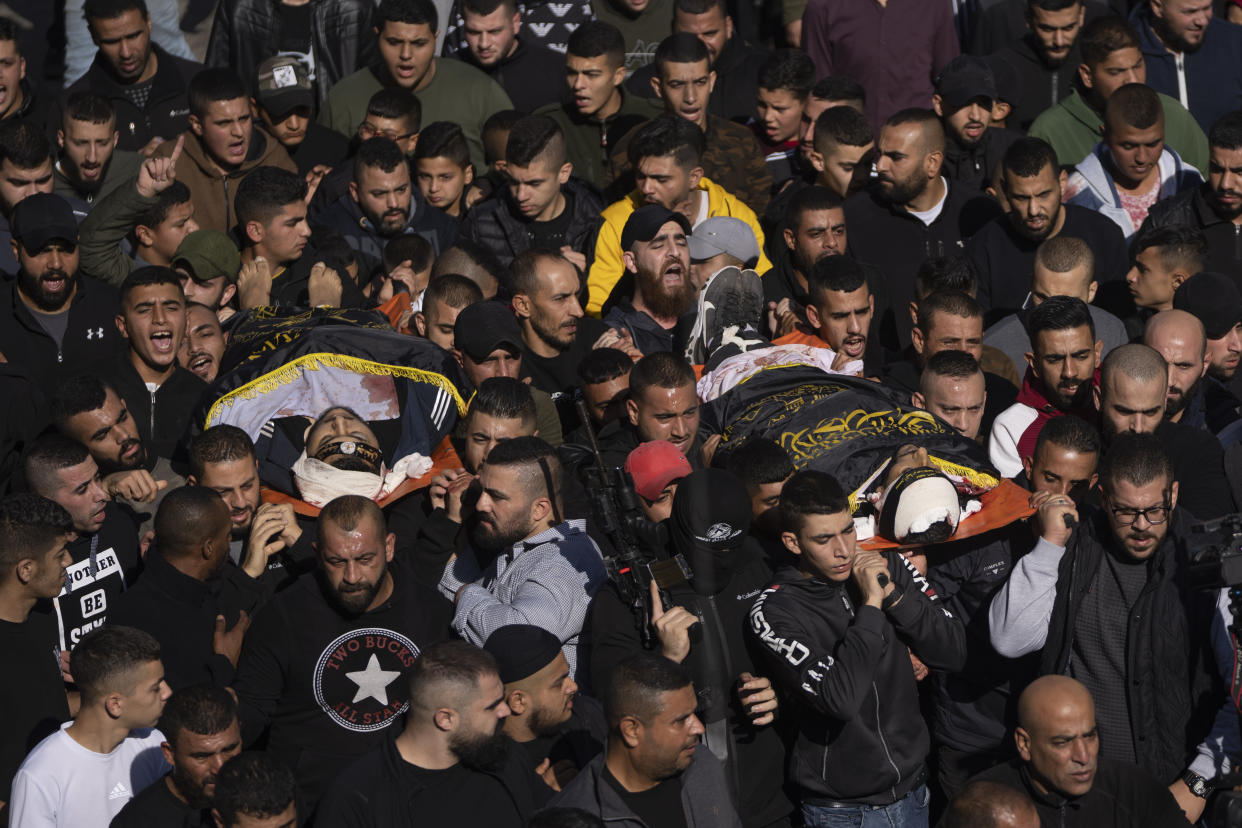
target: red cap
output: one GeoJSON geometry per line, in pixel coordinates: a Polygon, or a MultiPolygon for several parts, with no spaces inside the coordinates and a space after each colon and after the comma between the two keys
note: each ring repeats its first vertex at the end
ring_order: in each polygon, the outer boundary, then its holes
{"type": "Polygon", "coordinates": [[[629,453],[625,465],[625,471],[633,477],[635,492],[648,501],[658,500],[664,489],[672,482],[687,476],[691,473],[692,469],[687,459],[675,445],[668,441],[659,440],[643,443],[629,453]]]}

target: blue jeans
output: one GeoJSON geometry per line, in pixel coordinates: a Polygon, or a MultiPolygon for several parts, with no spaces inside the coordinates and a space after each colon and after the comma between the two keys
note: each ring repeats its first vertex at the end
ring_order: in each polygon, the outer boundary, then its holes
{"type": "Polygon", "coordinates": [[[801,807],[805,828],[928,828],[928,818],[929,791],[926,785],[920,785],[901,800],[886,806],[830,807],[805,804],[801,807]]]}

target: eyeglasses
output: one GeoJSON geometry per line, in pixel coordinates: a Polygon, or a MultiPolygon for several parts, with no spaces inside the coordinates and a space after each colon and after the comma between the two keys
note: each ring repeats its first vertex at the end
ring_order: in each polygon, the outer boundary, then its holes
{"type": "Polygon", "coordinates": [[[382,137],[395,142],[409,138],[417,133],[411,132],[404,134],[399,134],[392,130],[380,130],[365,120],[357,128],[357,134],[365,140],[368,140],[375,137],[382,137]]]}
{"type": "Polygon", "coordinates": [[[1111,513],[1120,525],[1127,526],[1134,524],[1141,515],[1149,525],[1158,525],[1163,523],[1168,519],[1171,508],[1167,502],[1162,505],[1139,509],[1120,507],[1110,507],[1111,513]]]}

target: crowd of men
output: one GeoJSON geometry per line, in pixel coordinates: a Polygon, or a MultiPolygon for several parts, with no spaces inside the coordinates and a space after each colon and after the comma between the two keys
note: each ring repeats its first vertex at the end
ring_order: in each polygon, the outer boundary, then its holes
{"type": "MultiPolygon", "coordinates": [[[[1229,583],[1203,582],[1198,527],[1239,511],[1242,484],[1242,0],[593,0],[563,4],[505,0],[79,0],[63,3],[62,29],[0,2],[0,635],[9,659],[0,682],[0,812],[11,826],[450,826],[702,828],[706,826],[1236,826],[1242,686],[1229,583]],[[727,445],[732,427],[700,415],[720,392],[789,361],[861,383],[940,424],[1018,498],[985,512],[988,532],[922,535],[898,548],[860,542],[857,492],[777,435],[727,445]],[[416,342],[419,365],[366,363],[311,415],[221,422],[217,403],[293,392],[253,333],[274,318],[351,328],[351,342],[416,342]],[[423,433],[420,405],[376,376],[431,384],[436,425],[460,404],[433,461],[392,452],[423,433]],[[195,55],[183,33],[210,27],[205,50],[195,55]],[[397,415],[375,417],[386,392],[397,415]]],[[[941,474],[914,430],[884,477],[914,468],[941,474]]]]}

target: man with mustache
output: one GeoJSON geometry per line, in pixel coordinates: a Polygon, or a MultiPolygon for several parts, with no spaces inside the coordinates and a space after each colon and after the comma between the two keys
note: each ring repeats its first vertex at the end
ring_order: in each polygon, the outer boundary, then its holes
{"type": "Polygon", "coordinates": [[[1196,275],[1183,284],[1174,295],[1173,308],[1189,312],[1202,323],[1205,331],[1207,367],[1204,393],[1205,403],[1215,423],[1227,422],[1236,417],[1242,404],[1239,400],[1239,385],[1242,378],[1238,371],[1242,355],[1242,294],[1229,277],[1219,273],[1205,272],[1196,275]]]}
{"type": "Polygon", "coordinates": [[[864,375],[877,377],[882,367],[882,352],[871,335],[876,303],[862,266],[844,255],[823,256],[811,267],[807,280],[808,285],[807,326],[796,330],[774,341],[775,345],[802,344],[828,348],[835,352],[834,369],[841,370],[851,361],[864,361],[864,375]]]}
{"type": "Polygon", "coordinates": [[[1093,422],[1095,418],[1092,390],[1102,351],[1102,342],[1096,341],[1094,321],[1083,300],[1072,297],[1055,296],[1047,299],[1031,312],[1028,322],[1033,350],[1026,354],[1027,370],[1016,401],[995,419],[989,441],[989,457],[994,467],[1005,477],[1012,477],[1022,471],[1021,458],[1031,456],[1040,431],[1049,418],[1074,414],[1093,422]]]}
{"type": "Polygon", "coordinates": [[[317,572],[277,594],[256,617],[247,634],[234,685],[243,721],[259,726],[242,734],[249,744],[264,724],[269,725],[268,753],[297,769],[299,784],[309,808],[322,796],[328,783],[348,762],[384,742],[388,730],[410,706],[410,695],[400,679],[427,647],[448,637],[450,606],[432,590],[418,584],[402,564],[393,560],[395,541],[377,504],[366,498],[348,494],[327,503],[317,519],[317,572]]]}
{"type": "MultiPolygon", "coordinates": [[[[1104,759],[1135,764],[1168,786],[1189,819],[1197,821],[1218,770],[1212,748],[1185,749],[1215,737],[1213,722],[1225,699],[1208,690],[1217,666],[1212,650],[1216,592],[1182,589],[1190,556],[1185,547],[1192,519],[1179,507],[1179,487],[1174,477],[1172,460],[1156,435],[1123,432],[1114,439],[1099,468],[1100,506],[1081,515],[1069,496],[1050,496],[1038,506],[1039,541],[1016,565],[989,608],[990,639],[999,654],[1012,658],[1039,652],[1040,674],[1062,674],[1081,682],[1097,702],[1099,753],[1104,759]]],[[[1089,762],[1076,770],[1081,794],[1090,780],[1089,762]]]]}
{"type": "Polygon", "coordinates": [[[523,756],[505,734],[504,725],[511,713],[496,659],[484,649],[454,640],[429,647],[401,682],[410,712],[401,731],[345,769],[324,798],[315,818],[323,824],[352,828],[374,825],[416,825],[432,828],[451,828],[462,825],[464,807],[469,807],[469,823],[500,828],[519,828],[547,799],[551,791],[532,773],[523,756]]]}
{"type": "Polygon", "coordinates": [[[83,91],[68,96],[61,114],[61,121],[56,134],[60,157],[56,165],[54,192],[80,199],[89,206],[136,176],[141,158],[136,152],[117,149],[118,133],[114,108],[106,98],[95,93],[83,91]]]}
{"type": "Polygon", "coordinates": [[[982,58],[964,55],[953,59],[943,68],[936,84],[937,91],[932,100],[933,108],[941,118],[947,137],[943,169],[948,179],[975,190],[984,191],[990,186],[1006,149],[1021,133],[992,125],[993,102],[999,97],[992,71],[982,58]]]}
{"type": "MultiPolygon", "coordinates": [[[[1059,167],[1054,149],[1042,140],[1027,137],[1016,140],[1005,153],[1002,166],[1002,190],[1010,208],[1007,214],[998,216],[983,226],[965,248],[976,270],[979,302],[990,315],[996,318],[1021,310],[1028,293],[1029,281],[1038,247],[1047,239],[1062,235],[1084,239],[1093,252],[1095,261],[1094,274],[1104,293],[1101,299],[1120,289],[1128,264],[1124,237],[1118,226],[1101,214],[1072,204],[1061,204],[1066,175],[1059,167]]],[[[1114,300],[1114,307],[1120,302],[1123,314],[1127,299],[1114,300]]]]}
{"type": "MultiPolygon", "coordinates": [[[[1172,422],[1185,424],[1219,433],[1220,428],[1213,428],[1214,422],[1211,414],[1204,410],[1204,390],[1206,373],[1209,364],[1206,334],[1203,324],[1191,314],[1183,310],[1170,309],[1155,314],[1149,319],[1144,332],[1143,343],[1160,353],[1168,365],[1169,374],[1164,416],[1172,422]]],[[[1235,401],[1233,420],[1237,417],[1235,401]]]]}
{"type": "Polygon", "coordinates": [[[219,373],[221,360],[227,343],[227,335],[223,330],[216,312],[208,306],[195,302],[187,302],[186,310],[187,320],[179,361],[191,372],[209,384],[213,382],[219,373]]]}

